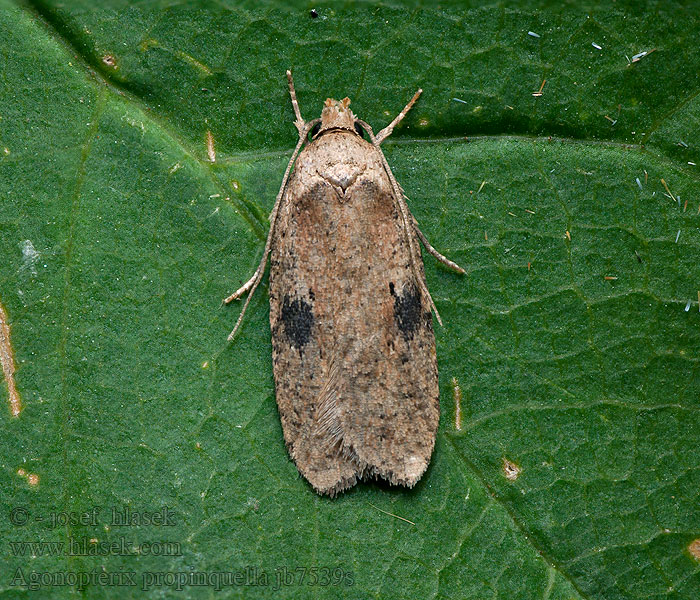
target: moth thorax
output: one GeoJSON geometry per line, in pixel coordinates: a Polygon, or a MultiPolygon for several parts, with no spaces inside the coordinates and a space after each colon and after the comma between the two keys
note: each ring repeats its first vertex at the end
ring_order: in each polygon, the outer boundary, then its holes
{"type": "Polygon", "coordinates": [[[350,100],[347,97],[340,101],[329,98],[325,101],[325,104],[321,114],[321,124],[320,131],[339,128],[355,131],[355,116],[349,108],[350,100]]]}

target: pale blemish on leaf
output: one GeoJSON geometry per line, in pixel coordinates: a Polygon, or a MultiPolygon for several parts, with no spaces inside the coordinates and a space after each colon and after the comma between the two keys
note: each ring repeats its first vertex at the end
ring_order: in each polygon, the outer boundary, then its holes
{"type": "Polygon", "coordinates": [[[693,558],[699,562],[700,562],[700,537],[699,539],[694,540],[688,544],[688,551],[693,558]]]}
{"type": "Polygon", "coordinates": [[[462,417],[461,412],[462,392],[457,380],[456,377],[453,377],[451,383],[452,383],[454,403],[455,405],[455,428],[458,432],[462,430],[462,417]]]}
{"type": "Polygon", "coordinates": [[[25,478],[29,485],[34,486],[38,485],[39,481],[39,476],[36,474],[26,472],[24,469],[20,468],[17,471],[17,475],[21,477],[25,478]]]}
{"type": "Polygon", "coordinates": [[[160,43],[156,40],[152,38],[147,38],[143,40],[139,46],[140,50],[145,52],[146,51],[153,47],[160,47],[160,43]]]}
{"type": "Polygon", "coordinates": [[[523,469],[515,463],[504,457],[502,465],[504,475],[509,481],[513,481],[517,480],[520,475],[523,469]]]}
{"type": "Polygon", "coordinates": [[[692,541],[688,546],[688,550],[691,555],[700,563],[700,538],[699,538],[692,541]]]}
{"type": "Polygon", "coordinates": [[[213,136],[211,131],[207,130],[206,136],[207,148],[207,152],[209,161],[213,163],[216,162],[216,154],[213,136]]]}
{"type": "Polygon", "coordinates": [[[7,386],[11,413],[13,417],[18,417],[22,409],[21,400],[15,384],[14,375],[15,369],[13,352],[11,344],[9,321],[4,307],[0,303],[0,361],[7,386]]]}
{"type": "Polygon", "coordinates": [[[118,68],[116,58],[111,54],[106,54],[102,56],[102,63],[106,66],[115,70],[118,68]]]}
{"type": "Polygon", "coordinates": [[[205,65],[190,55],[181,51],[179,51],[174,54],[182,60],[187,63],[201,71],[207,75],[211,75],[212,71],[205,65]]]}
{"type": "Polygon", "coordinates": [[[36,275],[37,271],[35,266],[40,257],[39,253],[35,248],[30,240],[27,239],[21,242],[21,246],[23,261],[21,268],[21,270],[29,270],[32,275],[36,275]]]}
{"type": "Polygon", "coordinates": [[[152,48],[158,48],[164,51],[172,54],[181,60],[203,72],[205,75],[211,75],[212,73],[211,69],[207,66],[190,55],[180,50],[174,51],[162,45],[158,40],[151,38],[146,38],[140,43],[139,48],[142,52],[148,51],[152,48]]]}
{"type": "Polygon", "coordinates": [[[145,133],[145,126],[143,122],[136,119],[127,115],[126,115],[121,119],[131,126],[141,130],[142,134],[145,133]]]}

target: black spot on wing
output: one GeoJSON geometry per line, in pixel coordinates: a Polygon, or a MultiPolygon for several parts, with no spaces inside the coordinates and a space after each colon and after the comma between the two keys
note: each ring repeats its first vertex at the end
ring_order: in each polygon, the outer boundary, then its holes
{"type": "Polygon", "coordinates": [[[289,294],[284,296],[281,312],[281,318],[284,328],[285,335],[294,346],[299,349],[306,345],[311,337],[311,331],[314,321],[311,305],[301,298],[290,300],[289,294]]]}
{"type": "Polygon", "coordinates": [[[389,282],[390,294],[394,297],[394,315],[397,326],[406,340],[412,339],[415,331],[421,323],[423,315],[420,293],[417,287],[413,283],[406,285],[400,294],[397,294],[393,282],[389,282]]]}

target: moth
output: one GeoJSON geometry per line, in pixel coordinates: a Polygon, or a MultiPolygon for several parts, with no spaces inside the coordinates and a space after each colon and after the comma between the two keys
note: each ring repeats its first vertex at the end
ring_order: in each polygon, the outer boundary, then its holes
{"type": "Polygon", "coordinates": [[[436,251],[421,232],[406,203],[406,196],[394,177],[380,146],[419,98],[420,88],[398,116],[377,134],[349,109],[350,100],[327,99],[320,118],[306,122],[301,116],[290,71],[286,71],[299,139],[289,162],[270,217],[269,233],[260,263],[252,278],[224,301],[228,303],[249,293],[229,340],[234,337],[270,257],[269,295],[274,377],[277,402],[287,449],[298,469],[318,493],[334,496],[364,478],[381,478],[393,484],[413,487],[429,465],[439,420],[439,387],[432,313],[442,323],[427,287],[419,245],[456,272],[465,271],[436,251]]]}

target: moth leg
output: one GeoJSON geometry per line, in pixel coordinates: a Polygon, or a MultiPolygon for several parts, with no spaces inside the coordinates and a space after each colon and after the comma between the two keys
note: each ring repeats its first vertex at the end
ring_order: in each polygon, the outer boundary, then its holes
{"type": "Polygon", "coordinates": [[[394,119],[390,124],[379,132],[376,136],[376,145],[380,145],[393,131],[394,127],[400,123],[417,100],[422,92],[422,89],[418,89],[412,98],[404,108],[394,119]]]}
{"type": "Polygon", "coordinates": [[[301,117],[291,77],[291,72],[287,71],[293,105],[297,119],[295,125],[299,132],[299,139],[288,164],[274,205],[269,217],[270,225],[265,247],[261,261],[252,278],[234,293],[227,297],[223,302],[227,304],[249,291],[247,299],[232,331],[228,337],[228,341],[232,340],[240,325],[255,290],[262,279],[275,231],[275,225],[288,180],[291,169],[302,146],[311,130],[321,119],[315,119],[305,123],[301,117]]]}
{"type": "Polygon", "coordinates": [[[260,265],[253,276],[240,288],[235,292],[223,300],[223,303],[228,304],[233,301],[237,299],[247,292],[253,285],[258,275],[258,271],[260,270],[260,265]]]}
{"type": "Polygon", "coordinates": [[[427,252],[451,269],[463,274],[467,272],[458,265],[441,254],[431,245],[425,236],[420,230],[415,217],[412,217],[415,231],[421,241],[427,252]]]}

